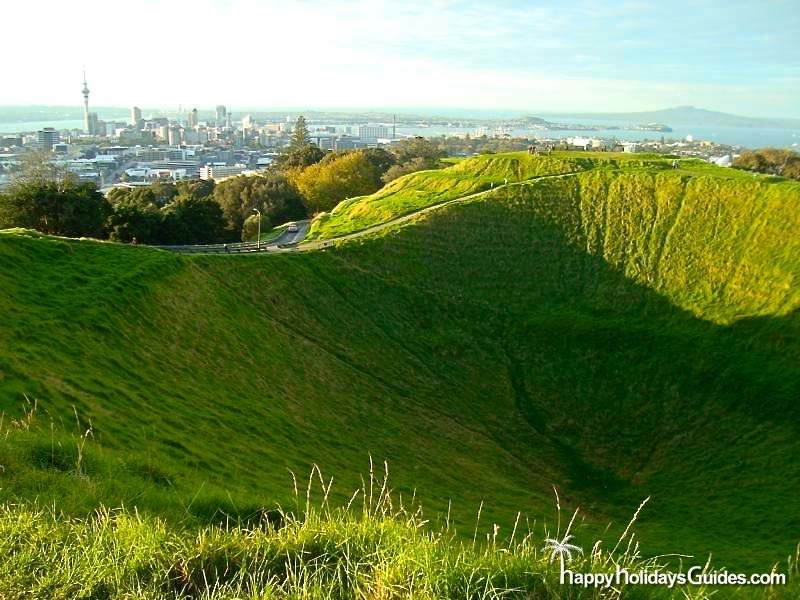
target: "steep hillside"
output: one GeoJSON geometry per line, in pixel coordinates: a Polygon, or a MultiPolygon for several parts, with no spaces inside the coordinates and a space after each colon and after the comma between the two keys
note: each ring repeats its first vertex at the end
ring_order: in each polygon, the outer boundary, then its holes
{"type": "MultiPolygon", "coordinates": [[[[712,553],[719,562],[741,567],[766,567],[788,555],[797,543],[800,479],[797,399],[800,395],[800,234],[800,186],[693,166],[671,171],[665,161],[553,164],[519,154],[483,159],[469,177],[468,160],[444,172],[413,175],[424,192],[461,172],[464,194],[505,179],[509,165],[528,164],[520,179],[374,234],[321,251],[265,256],[176,256],[159,251],[11,232],[0,235],[0,398],[8,418],[22,419],[26,397],[39,403],[33,426],[21,420],[0,444],[1,499],[38,499],[79,515],[102,501],[176,519],[215,520],[218,508],[233,516],[286,500],[291,469],[304,474],[313,462],[335,477],[341,494],[356,485],[370,457],[389,460],[394,486],[407,495],[417,489],[430,518],[442,518],[451,499],[453,520],[470,536],[482,500],[482,521],[510,529],[518,509],[533,517],[552,516],[552,485],[558,486],[565,506],[583,508],[592,533],[612,522],[615,533],[643,498],[653,497],[639,523],[644,552],[712,553]],[[537,179],[554,169],[577,175],[537,179]],[[81,443],[91,422],[92,437],[81,443]]],[[[332,214],[359,210],[353,200],[332,214]]],[[[410,192],[412,178],[396,184],[410,192]]]]}
{"type": "Polygon", "coordinates": [[[397,179],[372,195],[350,199],[337,205],[331,213],[323,213],[312,224],[309,238],[328,238],[353,232],[429,206],[475,193],[485,191],[508,181],[520,181],[539,176],[568,173],[592,167],[592,160],[584,158],[569,158],[533,157],[526,154],[519,154],[491,156],[459,162],[446,169],[413,173],[397,179]]]}
{"type": "MultiPolygon", "coordinates": [[[[329,213],[323,213],[314,218],[309,235],[309,239],[328,239],[350,234],[424,208],[441,204],[472,194],[484,192],[507,183],[514,185],[535,179],[548,178],[591,170],[645,170],[657,172],[671,169],[675,159],[659,155],[571,152],[555,152],[550,155],[532,156],[526,153],[488,155],[462,160],[445,169],[415,173],[399,178],[374,194],[350,199],[339,204],[329,213]]],[[[751,176],[737,171],[715,168],[701,161],[684,159],[680,162],[682,174],[701,174],[712,170],[717,177],[744,179],[751,176]]]]}

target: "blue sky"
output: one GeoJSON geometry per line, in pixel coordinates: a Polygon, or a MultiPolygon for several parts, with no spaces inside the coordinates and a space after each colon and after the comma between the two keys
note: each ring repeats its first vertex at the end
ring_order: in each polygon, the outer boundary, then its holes
{"type": "Polygon", "coordinates": [[[15,82],[0,92],[0,103],[78,104],[81,66],[87,66],[94,105],[189,106],[210,107],[221,102],[235,107],[354,108],[446,108],[519,110],[527,112],[648,110],[684,104],[754,116],[800,117],[800,0],[718,1],[477,2],[464,0],[390,1],[142,0],[135,2],[29,0],[0,8],[7,47],[23,48],[17,59],[4,65],[6,80],[15,82]]]}

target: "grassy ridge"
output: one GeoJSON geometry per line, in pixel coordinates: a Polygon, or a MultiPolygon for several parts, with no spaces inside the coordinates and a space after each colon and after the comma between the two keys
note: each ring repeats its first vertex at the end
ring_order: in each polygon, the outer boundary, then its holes
{"type": "Polygon", "coordinates": [[[339,204],[333,211],[318,216],[312,223],[309,233],[309,239],[324,239],[353,232],[432,205],[490,189],[507,181],[521,181],[539,176],[572,172],[591,167],[591,159],[568,159],[545,157],[534,157],[521,153],[513,155],[501,155],[475,160],[462,161],[446,169],[413,173],[395,180],[374,194],[347,200],[339,204]]]}
{"type": "MultiPolygon", "coordinates": [[[[0,441],[0,499],[53,502],[74,515],[100,504],[129,506],[182,523],[256,514],[259,507],[286,501],[288,469],[304,473],[314,461],[349,489],[369,455],[390,459],[397,489],[407,497],[417,488],[429,515],[444,515],[450,498],[456,528],[471,535],[475,511],[484,499],[483,519],[508,532],[519,509],[533,517],[551,514],[551,484],[559,485],[565,505],[584,507],[588,536],[599,535],[608,521],[623,525],[643,497],[653,496],[640,524],[646,552],[713,553],[722,564],[764,568],[790,554],[796,543],[799,477],[796,399],[800,392],[797,269],[797,186],[692,167],[674,171],[646,162],[589,169],[569,178],[535,181],[493,191],[389,230],[326,251],[277,256],[179,257],[158,251],[11,233],[0,234],[0,395],[5,413],[23,423],[24,395],[40,400],[35,424],[15,428],[0,441]]],[[[481,170],[479,177],[504,177],[513,155],[481,170]]]]}
{"type": "MultiPolygon", "coordinates": [[[[444,170],[418,172],[399,178],[374,194],[350,199],[339,204],[333,211],[319,215],[312,223],[308,239],[326,239],[352,233],[427,207],[488,190],[505,183],[518,183],[541,177],[586,171],[646,170],[652,172],[671,170],[674,159],[657,155],[572,152],[556,152],[551,155],[533,156],[523,153],[490,155],[459,161],[444,170]]],[[[697,175],[709,173],[717,177],[751,180],[753,176],[740,172],[711,166],[699,160],[684,160],[680,162],[680,173],[697,175]]]]}

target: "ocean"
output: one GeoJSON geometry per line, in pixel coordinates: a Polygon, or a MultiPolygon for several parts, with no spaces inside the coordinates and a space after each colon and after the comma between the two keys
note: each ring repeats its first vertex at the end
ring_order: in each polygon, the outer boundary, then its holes
{"type": "MultiPolygon", "coordinates": [[[[696,140],[707,140],[723,144],[742,146],[748,148],[777,147],[798,149],[800,145],[800,130],[742,127],[694,127],[682,126],[673,128],[673,132],[634,131],[602,129],[593,131],[573,130],[549,131],[521,129],[513,129],[510,133],[514,136],[542,139],[558,139],[575,136],[614,138],[625,141],[639,141],[647,139],[660,139],[662,135],[667,139],[685,139],[689,134],[696,140]]],[[[59,130],[72,129],[83,129],[83,120],[60,120],[58,121],[0,122],[0,134],[9,134],[34,131],[47,127],[54,127],[59,130]]],[[[475,128],[466,128],[439,126],[420,127],[397,125],[398,136],[413,135],[431,136],[444,134],[450,135],[467,133],[474,136],[475,128]]],[[[615,123],[584,120],[580,121],[585,125],[617,125],[615,123]]]]}

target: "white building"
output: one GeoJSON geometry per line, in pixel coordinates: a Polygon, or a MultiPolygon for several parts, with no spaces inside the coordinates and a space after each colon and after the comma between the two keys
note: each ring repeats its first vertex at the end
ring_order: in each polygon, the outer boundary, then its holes
{"type": "Polygon", "coordinates": [[[369,144],[376,144],[379,138],[389,138],[389,131],[388,127],[381,125],[367,125],[365,126],[359,126],[358,131],[358,137],[363,141],[369,144]]]}
{"type": "Polygon", "coordinates": [[[232,165],[225,165],[216,164],[212,165],[208,165],[200,168],[200,178],[205,180],[212,179],[216,181],[229,177],[240,175],[247,169],[247,166],[242,164],[232,165]]]}
{"type": "Polygon", "coordinates": [[[732,159],[730,155],[724,155],[717,157],[712,157],[709,159],[711,163],[715,164],[718,166],[726,167],[730,167],[732,163],[732,159]]]}

